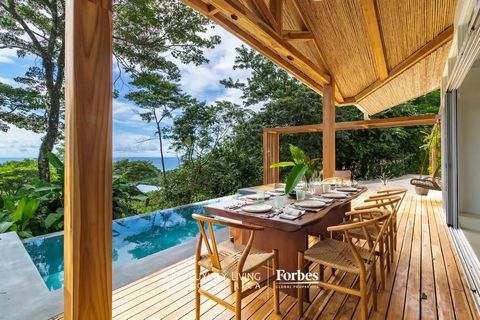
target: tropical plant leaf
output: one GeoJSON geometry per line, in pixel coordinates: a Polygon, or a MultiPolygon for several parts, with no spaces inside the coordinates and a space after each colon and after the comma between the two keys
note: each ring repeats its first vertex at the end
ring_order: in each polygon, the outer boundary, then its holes
{"type": "Polygon", "coordinates": [[[275,163],[270,166],[270,168],[289,167],[295,166],[295,163],[291,161],[287,161],[285,162],[281,162],[275,163]]]}
{"type": "Polygon", "coordinates": [[[40,200],[38,199],[31,199],[27,201],[24,208],[23,216],[23,220],[28,222],[33,216],[37,209],[40,203],[40,200]]]}
{"type": "Polygon", "coordinates": [[[293,191],[293,190],[307,171],[309,169],[308,168],[305,164],[301,163],[302,164],[297,164],[290,172],[287,177],[287,179],[285,189],[285,193],[288,194],[293,191]]]}
{"type": "Polygon", "coordinates": [[[63,212],[59,213],[52,213],[47,216],[45,220],[45,224],[46,228],[50,228],[53,224],[63,217],[63,212]]]}
{"type": "Polygon", "coordinates": [[[15,208],[15,206],[13,200],[9,198],[5,197],[4,199],[3,197],[4,204],[4,208],[11,212],[14,212],[15,208]]]}
{"type": "Polygon", "coordinates": [[[298,147],[294,145],[290,144],[289,146],[292,157],[296,165],[297,164],[302,164],[300,163],[307,164],[309,160],[309,159],[303,151],[298,147]]]}
{"type": "Polygon", "coordinates": [[[131,197],[132,200],[143,201],[144,201],[148,199],[148,196],[141,194],[137,195],[135,195],[131,197]]]}
{"type": "Polygon", "coordinates": [[[7,231],[13,224],[13,222],[7,221],[3,222],[0,222],[0,233],[3,233],[7,231]]]}
{"type": "Polygon", "coordinates": [[[49,152],[51,153],[48,153],[48,158],[49,162],[55,169],[63,171],[64,169],[64,165],[62,161],[53,153],[49,152]]]}
{"type": "Polygon", "coordinates": [[[15,224],[17,222],[21,222],[23,219],[23,214],[26,203],[26,198],[23,198],[18,201],[18,202],[14,212],[13,211],[12,220],[15,224]]]}

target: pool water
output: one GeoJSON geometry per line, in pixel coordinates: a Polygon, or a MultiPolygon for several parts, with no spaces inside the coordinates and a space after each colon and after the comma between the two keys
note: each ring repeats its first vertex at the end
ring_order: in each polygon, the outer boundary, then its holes
{"type": "MultiPolygon", "coordinates": [[[[112,252],[113,268],[142,258],[177,245],[194,238],[199,232],[197,222],[190,216],[194,213],[204,213],[203,206],[209,203],[218,202],[219,198],[209,201],[158,211],[143,215],[133,216],[123,219],[114,221],[112,227],[112,252]]],[[[63,287],[64,272],[63,253],[63,233],[57,233],[52,235],[47,235],[24,240],[24,245],[50,291],[63,287]]]]}

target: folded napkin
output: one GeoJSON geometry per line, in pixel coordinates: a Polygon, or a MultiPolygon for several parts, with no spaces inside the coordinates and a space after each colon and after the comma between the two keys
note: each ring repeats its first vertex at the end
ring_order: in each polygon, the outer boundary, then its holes
{"type": "Polygon", "coordinates": [[[287,215],[288,215],[295,217],[299,217],[305,213],[305,211],[303,210],[296,209],[291,207],[287,207],[283,209],[283,213],[287,215]]]}
{"type": "Polygon", "coordinates": [[[328,204],[329,203],[333,202],[334,200],[335,199],[320,197],[312,197],[309,199],[314,200],[319,200],[328,204]]]}

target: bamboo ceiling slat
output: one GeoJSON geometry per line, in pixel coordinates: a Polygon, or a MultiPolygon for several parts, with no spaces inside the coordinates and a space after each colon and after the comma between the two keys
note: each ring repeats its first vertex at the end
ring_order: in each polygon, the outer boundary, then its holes
{"type": "Polygon", "coordinates": [[[385,52],[389,69],[391,69],[403,61],[410,55],[430,41],[451,25],[454,19],[456,0],[404,0],[400,1],[382,0],[377,0],[378,13],[385,47],[385,52]]]}
{"type": "Polygon", "coordinates": [[[361,101],[360,105],[367,110],[371,114],[377,113],[416,97],[427,93],[439,87],[444,65],[448,56],[448,52],[451,43],[448,43],[436,51],[431,54],[408,70],[377,91],[361,101]]]}
{"type": "Polygon", "coordinates": [[[365,24],[360,1],[356,0],[339,0],[319,1],[299,0],[298,3],[305,17],[313,28],[313,32],[319,44],[322,55],[327,64],[327,68],[334,77],[340,90],[344,96],[353,96],[372,83],[377,79],[377,73],[375,60],[367,32],[365,24]]]}

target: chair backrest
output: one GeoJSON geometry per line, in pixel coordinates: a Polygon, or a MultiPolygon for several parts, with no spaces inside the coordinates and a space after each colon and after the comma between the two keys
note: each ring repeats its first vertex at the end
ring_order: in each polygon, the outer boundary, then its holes
{"type": "Polygon", "coordinates": [[[381,239],[385,235],[386,231],[389,226],[389,222],[392,217],[392,213],[385,209],[371,209],[369,210],[353,211],[348,214],[356,217],[349,222],[340,225],[328,227],[327,230],[330,232],[344,232],[344,237],[349,246],[352,253],[355,258],[357,266],[365,273],[365,265],[364,260],[368,263],[372,262],[375,257],[376,252],[376,248],[381,239]],[[369,248],[369,253],[367,257],[362,257],[359,252],[357,246],[353,244],[352,239],[354,238],[350,232],[355,229],[362,229],[369,248]],[[372,226],[377,229],[378,233],[377,237],[373,239],[371,235],[368,231],[368,227],[372,226]],[[365,219],[365,213],[369,212],[371,215],[369,219],[365,219]]]}
{"type": "Polygon", "coordinates": [[[338,178],[351,180],[352,176],[352,174],[351,170],[336,170],[335,173],[335,177],[339,177],[338,178]]]}
{"type": "Polygon", "coordinates": [[[243,269],[243,265],[252,245],[255,231],[260,231],[264,229],[259,226],[235,222],[230,220],[225,220],[197,214],[192,214],[192,217],[198,222],[200,233],[197,245],[196,255],[197,261],[201,254],[202,242],[205,246],[211,262],[213,271],[217,272],[221,270],[221,266],[217,243],[213,229],[213,225],[215,224],[238,229],[249,230],[250,232],[249,240],[240,260],[239,264],[240,270],[243,269]],[[204,228],[206,224],[207,228],[204,228]]]}
{"type": "Polygon", "coordinates": [[[377,191],[377,194],[369,197],[369,199],[377,199],[385,197],[394,196],[400,196],[401,200],[397,203],[396,207],[397,213],[399,209],[404,200],[405,197],[408,191],[407,189],[402,188],[400,189],[388,189],[377,191]]]}
{"type": "Polygon", "coordinates": [[[389,210],[395,215],[396,215],[399,207],[398,204],[402,199],[402,198],[403,197],[391,195],[393,196],[376,197],[378,198],[371,199],[367,199],[365,200],[365,204],[358,206],[357,205],[354,209],[356,210],[377,209],[385,209],[389,210]]]}

